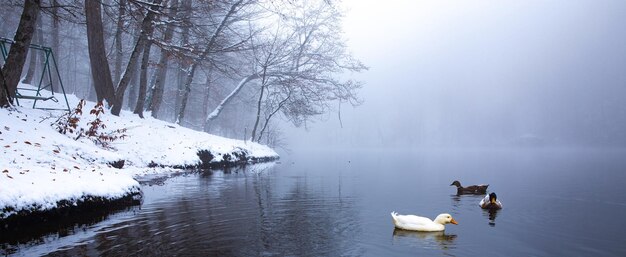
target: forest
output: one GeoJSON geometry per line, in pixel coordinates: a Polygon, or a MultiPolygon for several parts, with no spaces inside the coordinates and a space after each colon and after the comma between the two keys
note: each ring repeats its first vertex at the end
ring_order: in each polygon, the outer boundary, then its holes
{"type": "Polygon", "coordinates": [[[362,83],[351,78],[351,74],[367,70],[366,66],[349,53],[341,28],[341,20],[344,12],[336,0],[299,1],[295,0],[29,0],[25,1],[5,1],[0,9],[0,36],[8,53],[3,59],[0,106],[7,107],[15,104],[18,83],[36,84],[40,76],[57,91],[62,91],[91,101],[102,101],[112,114],[119,115],[122,109],[131,111],[140,117],[148,116],[217,135],[249,140],[274,146],[281,145],[281,124],[303,126],[320,114],[340,110],[342,104],[357,106],[363,101],[357,96],[362,83]],[[47,59],[42,51],[33,50],[32,45],[49,47],[55,57],[56,66],[48,69],[58,72],[59,76],[41,76],[47,59]]]}

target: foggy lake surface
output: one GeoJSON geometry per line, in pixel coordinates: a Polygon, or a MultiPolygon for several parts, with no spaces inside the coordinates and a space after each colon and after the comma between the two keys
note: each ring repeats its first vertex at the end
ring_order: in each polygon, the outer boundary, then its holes
{"type": "Polygon", "coordinates": [[[626,179],[626,159],[624,150],[528,149],[516,150],[492,150],[478,149],[456,150],[323,150],[299,151],[285,156],[275,165],[260,164],[227,171],[193,173],[168,179],[162,184],[143,187],[144,201],[141,207],[111,215],[102,222],[72,230],[57,238],[42,240],[20,250],[17,255],[85,256],[367,256],[626,256],[626,196],[623,183],[626,179]],[[444,233],[426,233],[395,230],[390,218],[390,211],[433,218],[440,213],[449,212],[460,224],[448,224],[444,233]],[[460,180],[464,185],[488,183],[490,192],[496,192],[505,207],[494,214],[476,206],[482,196],[455,196],[456,189],[449,185],[454,180],[460,180]]]}

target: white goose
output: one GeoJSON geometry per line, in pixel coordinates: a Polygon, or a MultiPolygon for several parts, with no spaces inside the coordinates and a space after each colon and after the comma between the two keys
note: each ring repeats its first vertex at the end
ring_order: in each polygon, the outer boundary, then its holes
{"type": "Polygon", "coordinates": [[[444,213],[437,216],[434,221],[427,218],[414,215],[400,215],[395,212],[391,212],[391,214],[395,227],[400,229],[416,231],[443,231],[446,227],[443,225],[450,223],[454,224],[458,224],[452,217],[450,214],[444,213]]]}

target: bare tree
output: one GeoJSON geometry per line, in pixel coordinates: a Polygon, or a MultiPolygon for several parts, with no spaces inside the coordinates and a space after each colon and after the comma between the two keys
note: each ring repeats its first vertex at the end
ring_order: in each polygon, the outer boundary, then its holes
{"type": "MultiPolygon", "coordinates": [[[[180,103],[182,99],[183,93],[183,87],[185,79],[192,61],[191,58],[179,57],[177,77],[176,90],[174,109],[174,120],[176,119],[180,109],[180,103]]],[[[181,3],[181,18],[184,24],[192,24],[191,17],[193,12],[192,7],[192,0],[182,0],[181,3]]],[[[184,48],[189,46],[191,26],[186,25],[181,28],[180,34],[180,41],[179,45],[184,48]]]]}
{"type": "Polygon", "coordinates": [[[117,21],[116,26],[115,39],[115,56],[114,75],[113,79],[115,84],[119,83],[121,73],[122,65],[123,54],[122,41],[122,35],[124,27],[124,18],[126,10],[126,0],[120,0],[119,3],[117,21]]]}
{"type": "Polygon", "coordinates": [[[351,80],[341,80],[336,77],[343,72],[359,72],[368,68],[349,55],[339,33],[340,13],[333,7],[322,1],[302,1],[280,6],[278,13],[280,23],[276,23],[275,32],[260,33],[251,47],[252,62],[251,73],[245,76],[227,97],[223,99],[207,117],[205,122],[209,123],[217,117],[223,109],[241,90],[248,82],[261,80],[252,140],[259,141],[263,133],[256,134],[260,125],[262,107],[266,111],[262,131],[264,131],[271,118],[279,111],[297,127],[311,117],[321,114],[330,109],[329,102],[339,100],[355,105],[360,104],[355,92],[361,87],[361,83],[351,80]]]}
{"type": "Polygon", "coordinates": [[[0,82],[3,83],[3,88],[0,92],[0,107],[6,107],[10,105],[15,96],[15,92],[20,79],[21,73],[28,53],[28,49],[34,33],[36,21],[38,17],[41,1],[39,0],[26,0],[17,30],[14,38],[14,42],[8,54],[7,59],[0,75],[2,76],[0,82]]]}
{"type": "Polygon", "coordinates": [[[150,53],[151,47],[152,45],[151,40],[148,40],[144,48],[142,60],[140,68],[140,79],[137,99],[135,108],[133,113],[138,115],[140,118],[144,118],[143,115],[144,105],[146,96],[147,86],[147,75],[150,53]]]}
{"type": "Polygon", "coordinates": [[[87,27],[87,33],[89,56],[94,87],[96,94],[97,101],[107,100],[109,104],[114,104],[116,99],[108,61],[106,55],[103,34],[103,29],[101,9],[101,5],[100,1],[90,0],[85,0],[85,12],[87,27]]]}
{"type": "MultiPolygon", "coordinates": [[[[125,102],[128,109],[134,108],[137,97],[140,80],[140,67],[141,63],[140,59],[136,59],[138,60],[133,63],[133,65],[128,67],[130,74],[132,74],[130,79],[128,83],[128,87],[125,91],[129,95],[123,101],[125,102]]],[[[134,36],[132,42],[138,42],[139,38],[142,33],[142,29],[139,23],[139,26],[134,26],[134,36]]],[[[138,53],[140,54],[144,51],[142,51],[138,53]]]]}
{"type": "MultiPolygon", "coordinates": [[[[58,0],[52,0],[51,14],[52,22],[51,36],[52,38],[51,47],[54,52],[54,56],[61,56],[60,41],[59,37],[61,20],[59,13],[60,5],[58,0]]],[[[52,85],[59,85],[59,80],[57,76],[52,76],[52,82],[51,80],[52,85]]],[[[56,92],[61,92],[60,86],[54,87],[50,88],[56,92]]]]}
{"type": "Polygon", "coordinates": [[[203,51],[190,67],[187,74],[183,89],[183,95],[180,108],[175,122],[180,125],[183,120],[185,115],[185,111],[188,99],[189,93],[191,91],[191,87],[196,71],[202,63],[210,54],[216,50],[215,48],[217,44],[218,37],[222,36],[223,31],[233,22],[233,18],[240,10],[244,6],[252,2],[248,0],[236,0],[230,4],[227,12],[223,15],[221,20],[206,44],[206,46],[203,51]]]}
{"type": "MultiPolygon", "coordinates": [[[[23,83],[32,84],[36,71],[37,71],[38,63],[39,56],[36,51],[29,51],[28,55],[30,56],[29,59],[29,63],[27,72],[25,76],[22,81],[23,83]]],[[[38,18],[36,24],[37,29],[33,32],[35,33],[34,37],[36,37],[35,42],[35,43],[40,44],[44,43],[43,42],[42,19],[38,18]]]]}
{"type": "MultiPolygon", "coordinates": [[[[159,113],[163,96],[164,88],[165,84],[165,80],[167,76],[168,66],[168,62],[171,57],[171,51],[161,48],[161,54],[160,59],[157,66],[157,70],[154,75],[156,76],[154,85],[152,87],[152,97],[148,107],[148,111],[152,111],[151,116],[157,119],[159,113]]],[[[175,27],[174,21],[168,21],[166,30],[164,33],[163,44],[168,45],[171,43],[175,27]]],[[[168,15],[173,18],[177,17],[178,10],[177,6],[178,6],[177,0],[173,0],[170,4],[171,13],[168,15]]]]}
{"type": "Polygon", "coordinates": [[[115,99],[113,102],[111,110],[111,114],[115,115],[119,115],[121,111],[123,103],[124,95],[134,71],[135,70],[131,68],[137,63],[139,55],[140,55],[148,43],[149,37],[151,36],[154,27],[152,23],[160,8],[161,0],[154,0],[152,3],[148,4],[150,6],[142,22],[141,29],[141,33],[132,51],[128,64],[116,89],[115,94],[115,99]]]}

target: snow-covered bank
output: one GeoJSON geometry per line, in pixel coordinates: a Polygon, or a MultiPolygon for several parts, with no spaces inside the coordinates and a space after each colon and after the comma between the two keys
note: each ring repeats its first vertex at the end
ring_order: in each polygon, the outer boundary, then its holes
{"type": "MultiPolygon", "coordinates": [[[[195,167],[273,159],[278,158],[278,154],[269,147],[255,143],[229,139],[196,131],[151,118],[140,119],[137,115],[123,111],[119,117],[106,113],[99,116],[101,123],[107,125],[98,132],[125,131],[117,134],[124,136],[109,143],[109,148],[97,145],[89,138],[84,136],[75,140],[76,135],[69,132],[62,135],[54,124],[63,112],[32,109],[27,101],[21,101],[22,106],[15,109],[0,109],[0,145],[2,153],[0,160],[0,220],[20,212],[44,211],[56,208],[61,203],[72,205],[93,198],[112,200],[140,192],[139,184],[134,178],[141,175],[159,172],[176,171],[176,169],[155,169],[150,167],[195,167]],[[121,170],[112,166],[119,166],[124,161],[121,170]],[[202,160],[198,153],[204,153],[202,160]]],[[[78,127],[72,131],[90,127],[88,123],[97,117],[89,112],[96,104],[87,101],[79,118],[78,127]]],[[[67,96],[73,109],[79,101],[75,97],[67,96]]]]}

